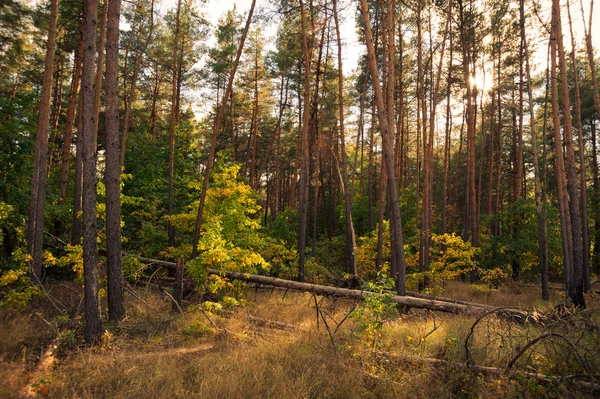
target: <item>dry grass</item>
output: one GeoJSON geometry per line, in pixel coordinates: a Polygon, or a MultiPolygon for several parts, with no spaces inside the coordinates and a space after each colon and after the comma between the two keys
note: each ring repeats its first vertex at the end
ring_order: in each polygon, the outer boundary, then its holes
{"type": "MultiPolygon", "coordinates": [[[[169,300],[154,292],[141,289],[135,295],[127,295],[128,317],[117,327],[108,326],[101,343],[93,348],[76,345],[62,349],[60,361],[43,386],[47,398],[322,398],[380,398],[403,397],[430,398],[479,397],[483,398],[542,397],[587,397],[582,393],[561,384],[540,384],[530,379],[480,375],[451,367],[439,369],[419,362],[405,362],[373,352],[373,345],[356,334],[356,322],[347,319],[335,336],[335,351],[321,319],[317,328],[314,298],[310,294],[249,289],[243,294],[248,305],[227,316],[209,315],[217,328],[199,311],[189,311],[182,315],[171,313],[169,300]],[[287,331],[258,327],[247,315],[294,325],[299,330],[287,331]]],[[[376,350],[418,357],[432,357],[461,363],[465,361],[464,341],[475,319],[462,316],[443,315],[420,311],[412,311],[385,323],[382,337],[375,345],[376,350]]],[[[477,364],[504,367],[517,348],[540,332],[534,327],[516,325],[490,318],[481,322],[476,329],[470,348],[472,358],[477,364]],[[492,340],[500,334],[509,336],[512,341],[492,340]]],[[[35,329],[25,332],[36,320],[25,315],[3,312],[2,329],[7,319],[22,331],[5,337],[0,334],[3,355],[18,353],[18,344],[8,344],[19,337],[35,336],[35,329]]],[[[488,294],[487,303],[498,306],[524,306],[537,300],[533,289],[521,288],[521,295],[509,288],[488,294]]],[[[24,383],[22,362],[13,357],[8,361],[0,361],[0,373],[8,384],[0,388],[0,397],[11,397],[12,388],[24,383]]],[[[331,330],[355,304],[349,301],[317,297],[319,307],[330,316],[325,316],[331,330]]],[[[482,303],[479,292],[469,293],[469,285],[457,283],[450,286],[444,295],[482,303]]],[[[517,366],[526,367],[532,362],[527,358],[517,366]]],[[[551,355],[539,349],[546,357],[551,355]]]]}

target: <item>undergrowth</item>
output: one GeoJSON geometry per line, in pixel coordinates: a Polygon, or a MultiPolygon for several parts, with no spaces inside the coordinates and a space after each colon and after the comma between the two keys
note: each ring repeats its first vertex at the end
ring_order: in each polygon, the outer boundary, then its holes
{"type": "MultiPolygon", "coordinates": [[[[474,327],[475,317],[399,309],[383,301],[361,304],[342,299],[316,297],[312,294],[246,287],[235,301],[203,306],[191,301],[184,303],[185,314],[172,313],[169,298],[150,288],[141,287],[127,291],[127,318],[117,326],[108,325],[100,343],[92,347],[82,345],[80,323],[67,330],[59,315],[31,313],[34,308],[18,311],[2,310],[0,314],[0,372],[4,383],[0,387],[0,397],[12,398],[27,381],[27,375],[44,346],[63,326],[57,366],[35,385],[41,397],[54,398],[289,398],[347,398],[434,397],[439,398],[594,397],[567,383],[543,383],[521,375],[473,373],[462,366],[468,361],[476,365],[503,368],[530,340],[549,331],[576,342],[583,358],[595,375],[600,368],[593,351],[600,349],[597,332],[598,298],[589,298],[591,310],[545,327],[517,324],[491,317],[482,318],[474,327]],[[449,362],[446,367],[438,367],[418,359],[441,359],[449,362]],[[256,321],[278,321],[285,329],[271,328],[256,321]]],[[[515,362],[513,369],[550,375],[586,374],[561,340],[542,340],[515,362]]],[[[525,307],[537,302],[534,288],[502,287],[497,291],[485,293],[486,302],[498,306],[518,303],[525,307]]],[[[444,295],[480,302],[482,293],[474,291],[467,284],[452,283],[444,295]]],[[[78,302],[73,300],[70,307],[76,309],[78,302]]]]}

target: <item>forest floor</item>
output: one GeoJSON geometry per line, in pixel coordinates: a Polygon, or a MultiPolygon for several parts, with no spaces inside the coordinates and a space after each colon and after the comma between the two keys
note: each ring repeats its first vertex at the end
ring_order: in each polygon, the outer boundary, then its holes
{"type": "MultiPolygon", "coordinates": [[[[201,311],[194,300],[183,304],[184,313],[173,312],[170,298],[153,288],[142,285],[126,289],[127,318],[116,327],[107,323],[100,343],[91,347],[82,345],[81,320],[62,316],[45,300],[38,299],[23,311],[0,309],[0,398],[16,398],[30,385],[35,396],[49,398],[428,398],[480,397],[484,398],[597,397],[598,393],[586,390],[585,384],[600,374],[600,296],[588,296],[588,310],[574,314],[562,314],[546,320],[542,325],[518,324],[491,316],[478,320],[474,317],[415,310],[383,312],[381,301],[365,305],[342,299],[324,298],[305,293],[247,287],[237,298],[243,304],[228,311],[201,311]],[[54,365],[41,375],[35,371],[42,353],[56,336],[59,344],[54,365]],[[571,376],[559,381],[544,381],[545,376],[571,376]],[[489,366],[478,371],[463,365],[489,366]],[[514,358],[514,365],[505,371],[514,358]],[[537,338],[536,345],[527,346],[537,338]]],[[[551,301],[543,304],[538,288],[509,285],[491,291],[456,281],[447,287],[444,297],[492,305],[536,309],[549,314],[561,300],[560,291],[553,291],[551,301]]],[[[80,303],[80,288],[76,283],[55,282],[47,285],[48,292],[74,314],[80,303]]]]}

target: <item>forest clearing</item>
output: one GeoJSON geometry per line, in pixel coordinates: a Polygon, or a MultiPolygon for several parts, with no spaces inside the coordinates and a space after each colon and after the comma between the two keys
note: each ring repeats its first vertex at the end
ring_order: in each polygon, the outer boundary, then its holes
{"type": "Polygon", "coordinates": [[[600,12],[591,0],[0,0],[0,398],[120,398],[404,397],[577,398],[600,396],[600,178],[598,157],[600,12]]]}
{"type": "MultiPolygon", "coordinates": [[[[0,397],[13,397],[29,384],[33,384],[33,392],[43,398],[117,398],[334,397],[424,397],[478,397],[485,398],[540,397],[573,398],[597,397],[600,385],[589,384],[600,368],[598,341],[593,336],[598,327],[599,297],[592,298],[588,310],[582,314],[558,314],[541,301],[539,288],[510,285],[488,291],[460,282],[449,284],[446,297],[485,304],[493,308],[529,307],[551,316],[540,323],[517,323],[490,315],[481,317],[417,310],[400,311],[385,301],[361,305],[355,301],[342,298],[314,296],[310,293],[249,286],[224,302],[204,302],[203,308],[198,295],[183,302],[184,313],[173,311],[171,298],[146,283],[128,285],[126,305],[128,316],[117,326],[108,326],[96,346],[86,347],[77,338],[82,332],[66,327],[68,319],[62,318],[41,302],[34,305],[34,317],[3,310],[0,345],[4,358],[0,366],[5,382],[0,389],[0,397]],[[59,330],[59,346],[52,369],[32,376],[32,362],[59,330]],[[542,336],[548,336],[529,348],[524,347],[542,336]]],[[[52,293],[76,310],[80,295],[75,284],[52,285],[52,293]]],[[[560,303],[560,292],[552,290],[552,300],[560,303]]]]}

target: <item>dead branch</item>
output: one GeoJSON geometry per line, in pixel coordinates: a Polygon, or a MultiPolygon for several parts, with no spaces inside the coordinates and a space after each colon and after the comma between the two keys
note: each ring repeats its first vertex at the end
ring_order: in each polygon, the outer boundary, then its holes
{"type": "Polygon", "coordinates": [[[530,348],[539,342],[546,339],[552,338],[556,338],[560,339],[565,342],[570,346],[577,357],[580,364],[585,370],[589,377],[591,384],[594,384],[592,373],[590,368],[588,364],[584,360],[580,354],[576,346],[572,343],[564,336],[556,333],[550,332],[541,335],[528,342],[511,360],[508,364],[506,368],[505,372],[508,372],[519,358],[530,348]]]}
{"type": "Polygon", "coordinates": [[[574,385],[579,389],[592,392],[600,392],[600,384],[572,379],[571,376],[564,377],[558,376],[548,376],[536,373],[508,370],[508,372],[499,368],[473,365],[469,366],[462,363],[449,362],[445,360],[432,358],[424,358],[400,354],[394,354],[377,350],[374,354],[392,359],[399,363],[405,363],[407,362],[419,364],[426,364],[436,368],[449,367],[469,370],[476,373],[488,375],[499,376],[507,374],[510,376],[518,376],[532,378],[538,381],[547,383],[562,382],[568,382],[574,385]]]}

